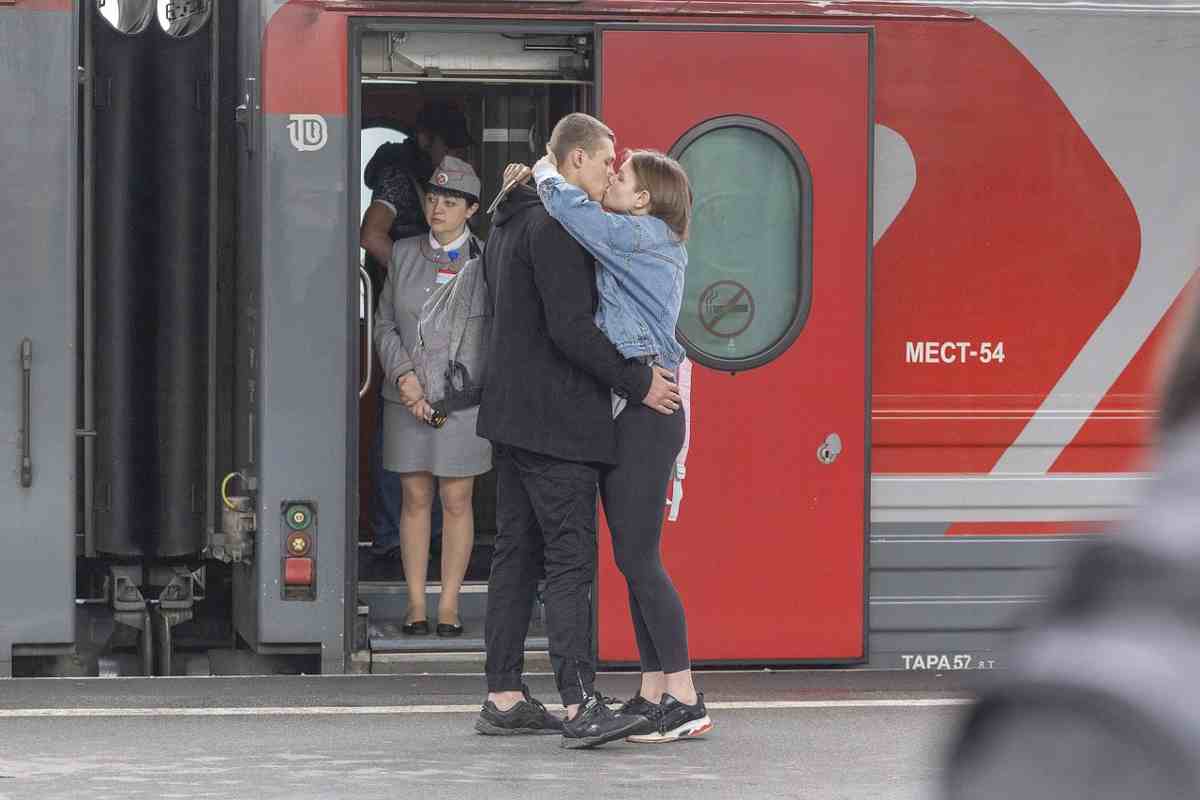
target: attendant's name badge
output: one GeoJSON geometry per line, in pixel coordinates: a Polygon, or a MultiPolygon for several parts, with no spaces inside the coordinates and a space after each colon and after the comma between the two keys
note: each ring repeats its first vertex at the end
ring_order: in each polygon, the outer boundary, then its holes
{"type": "Polygon", "coordinates": [[[438,269],[436,276],[436,281],[437,285],[442,285],[450,281],[454,277],[456,273],[450,271],[445,269],[438,269]]]}

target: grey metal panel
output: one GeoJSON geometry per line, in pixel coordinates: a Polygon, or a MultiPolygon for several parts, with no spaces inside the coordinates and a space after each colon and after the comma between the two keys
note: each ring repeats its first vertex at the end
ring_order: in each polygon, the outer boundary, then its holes
{"type": "Polygon", "coordinates": [[[1062,577],[1062,568],[1095,538],[1088,536],[945,536],[949,523],[935,523],[877,523],[872,525],[869,625],[870,663],[873,667],[911,669],[945,669],[968,663],[972,669],[1003,665],[1010,650],[1013,632],[1025,624],[1062,577]]]}
{"type": "Polygon", "coordinates": [[[979,652],[991,650],[1002,651],[1010,647],[1014,636],[1014,632],[986,631],[952,631],[948,632],[879,632],[872,637],[872,663],[875,663],[875,656],[894,653],[932,653],[979,652]]]}
{"type": "Polygon", "coordinates": [[[1085,520],[1106,521],[1123,518],[1145,490],[1147,475],[1139,473],[1113,474],[975,475],[875,475],[871,479],[872,521],[878,523],[957,521],[1012,521],[1085,520]]]}
{"type": "Polygon", "coordinates": [[[869,607],[869,625],[871,631],[905,631],[1000,630],[1021,627],[1038,607],[1043,599],[1035,597],[1005,597],[1001,598],[940,598],[889,600],[871,600],[869,607]]]}
{"type": "Polygon", "coordinates": [[[1089,540],[1085,536],[1062,537],[948,537],[933,539],[900,539],[872,538],[870,556],[872,572],[889,569],[998,569],[1041,568],[1063,564],[1089,540]]]}
{"type": "Polygon", "coordinates": [[[74,642],[74,577],[75,495],[77,191],[76,182],[76,40],[73,14],[63,12],[42,12],[0,8],[0,307],[0,451],[0,549],[0,675],[9,674],[12,645],[74,642]],[[32,486],[23,488],[20,477],[23,377],[20,347],[24,336],[32,340],[31,423],[32,486]]]}
{"type": "Polygon", "coordinates": [[[1045,596],[1057,582],[1059,571],[1048,569],[906,569],[902,570],[873,570],[870,579],[870,597],[874,600],[926,597],[933,593],[945,597],[964,597],[1045,596]]]}
{"type": "Polygon", "coordinates": [[[290,140],[288,115],[263,115],[263,185],[258,307],[256,472],[258,477],[258,537],[253,567],[257,593],[253,638],[260,643],[321,643],[324,671],[340,671],[344,665],[347,519],[347,453],[354,439],[349,428],[357,394],[356,334],[357,276],[346,262],[346,244],[350,229],[346,199],[345,158],[349,149],[346,118],[327,117],[325,142],[320,149],[298,151],[290,140]],[[281,506],[291,500],[312,501],[317,509],[317,588],[315,601],[283,600],[281,588],[281,506]]]}

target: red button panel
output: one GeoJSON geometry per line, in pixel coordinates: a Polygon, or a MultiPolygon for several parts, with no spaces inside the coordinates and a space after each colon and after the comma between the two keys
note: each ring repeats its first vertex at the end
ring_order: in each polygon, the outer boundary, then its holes
{"type": "Polygon", "coordinates": [[[307,557],[293,558],[285,558],[284,565],[284,581],[287,586],[312,586],[314,577],[314,563],[312,558],[307,557]]]}

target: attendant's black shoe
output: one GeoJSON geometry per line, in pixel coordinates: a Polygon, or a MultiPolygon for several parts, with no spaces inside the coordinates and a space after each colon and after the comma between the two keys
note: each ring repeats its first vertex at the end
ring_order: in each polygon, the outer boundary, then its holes
{"type": "Polygon", "coordinates": [[[532,697],[527,686],[522,685],[522,691],[525,698],[506,711],[502,711],[490,700],[485,702],[474,725],[476,731],[484,735],[540,735],[561,734],[563,730],[563,720],[549,712],[543,704],[532,697]]]}
{"type": "Polygon", "coordinates": [[[605,705],[599,695],[593,695],[582,705],[574,718],[564,721],[561,747],[569,749],[578,749],[595,747],[630,735],[632,731],[643,728],[647,722],[643,716],[619,714],[614,712],[605,705]]]}
{"type": "Polygon", "coordinates": [[[661,706],[645,698],[638,693],[631,699],[622,703],[615,712],[620,715],[631,715],[645,717],[645,723],[637,729],[631,731],[630,735],[635,735],[652,733],[658,731],[658,720],[662,713],[661,706]]]}
{"type": "Polygon", "coordinates": [[[428,635],[431,631],[427,620],[420,620],[403,624],[401,628],[402,633],[406,635],[428,635]]]}
{"type": "Polygon", "coordinates": [[[657,730],[649,733],[629,735],[628,740],[632,742],[645,743],[661,743],[700,737],[708,733],[714,727],[705,707],[703,693],[699,692],[696,705],[686,705],[669,694],[664,694],[662,703],[658,705],[657,730]]]}
{"type": "Polygon", "coordinates": [[[436,634],[440,637],[457,637],[462,635],[464,630],[462,625],[458,625],[446,623],[438,623],[436,627],[436,634]]]}

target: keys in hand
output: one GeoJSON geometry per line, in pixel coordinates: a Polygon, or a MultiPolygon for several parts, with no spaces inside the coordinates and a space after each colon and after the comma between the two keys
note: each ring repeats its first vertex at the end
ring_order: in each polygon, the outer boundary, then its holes
{"type": "Polygon", "coordinates": [[[504,186],[515,185],[527,182],[532,174],[532,170],[529,166],[519,163],[511,163],[506,166],[504,173],[504,186]]]}
{"type": "Polygon", "coordinates": [[[489,206],[485,213],[492,214],[512,188],[521,183],[527,181],[532,172],[530,168],[522,164],[512,163],[505,168],[502,187],[489,206]]]}

